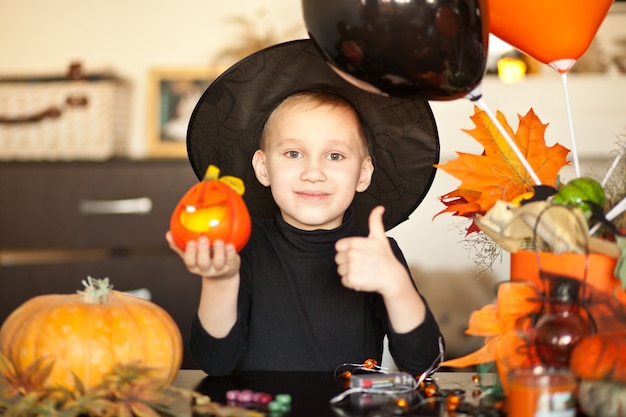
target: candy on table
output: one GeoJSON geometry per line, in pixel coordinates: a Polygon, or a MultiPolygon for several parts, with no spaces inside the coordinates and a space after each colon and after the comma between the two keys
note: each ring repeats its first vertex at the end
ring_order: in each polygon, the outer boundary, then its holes
{"type": "Polygon", "coordinates": [[[244,403],[251,403],[261,405],[265,405],[269,404],[272,400],[272,396],[270,394],[262,392],[255,392],[251,390],[245,389],[247,390],[230,390],[226,392],[226,399],[231,402],[244,403]]]}

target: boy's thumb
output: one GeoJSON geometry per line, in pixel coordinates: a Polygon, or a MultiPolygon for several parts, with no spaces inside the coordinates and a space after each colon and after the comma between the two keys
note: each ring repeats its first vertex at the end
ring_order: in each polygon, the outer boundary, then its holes
{"type": "Polygon", "coordinates": [[[376,206],[371,212],[369,218],[369,237],[382,238],[386,239],[386,235],[383,220],[383,215],[385,210],[384,206],[376,206]]]}

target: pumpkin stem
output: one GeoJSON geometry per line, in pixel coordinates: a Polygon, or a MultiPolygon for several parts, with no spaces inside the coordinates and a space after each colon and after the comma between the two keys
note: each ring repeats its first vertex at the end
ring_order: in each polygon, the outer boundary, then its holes
{"type": "Polygon", "coordinates": [[[217,166],[209,165],[206,170],[205,175],[203,179],[205,181],[218,180],[227,184],[241,196],[245,193],[245,187],[244,183],[240,178],[232,176],[219,176],[220,170],[217,166]]]}
{"type": "Polygon", "coordinates": [[[86,282],[85,280],[81,281],[85,288],[83,291],[79,290],[77,291],[80,296],[80,301],[90,304],[102,304],[106,303],[114,286],[109,283],[109,278],[98,279],[88,276],[86,282]]]}

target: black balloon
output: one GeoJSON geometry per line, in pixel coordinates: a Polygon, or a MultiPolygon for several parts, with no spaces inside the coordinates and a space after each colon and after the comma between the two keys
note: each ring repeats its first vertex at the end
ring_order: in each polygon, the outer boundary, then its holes
{"type": "Polygon", "coordinates": [[[485,71],[489,37],[487,10],[487,0],[302,0],[304,20],[310,36],[330,62],[340,70],[392,96],[433,100],[449,100],[465,97],[479,85],[485,71]]]}

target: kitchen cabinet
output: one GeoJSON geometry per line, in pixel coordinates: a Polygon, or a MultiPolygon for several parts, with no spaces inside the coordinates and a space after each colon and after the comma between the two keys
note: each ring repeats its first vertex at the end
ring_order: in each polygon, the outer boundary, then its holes
{"type": "Polygon", "coordinates": [[[188,335],[191,321],[195,314],[200,290],[200,278],[187,272],[180,258],[168,247],[164,237],[173,208],[187,189],[198,181],[187,160],[113,160],[104,162],[0,162],[0,322],[23,302],[37,295],[51,293],[71,293],[82,287],[81,281],[88,277],[109,278],[118,291],[148,290],[151,300],[169,312],[180,328],[184,341],[183,368],[195,368],[188,353],[188,335]]]}

